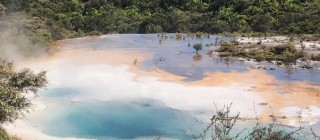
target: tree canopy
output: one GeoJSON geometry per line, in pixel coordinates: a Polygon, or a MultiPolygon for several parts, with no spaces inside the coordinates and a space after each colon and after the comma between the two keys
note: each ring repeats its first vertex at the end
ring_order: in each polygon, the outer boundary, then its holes
{"type": "Polygon", "coordinates": [[[155,0],[57,0],[0,0],[1,5],[0,12],[5,10],[5,15],[9,15],[14,12],[25,12],[39,23],[38,28],[34,29],[42,35],[50,38],[54,40],[70,37],[97,34],[116,33],[145,33],[168,32],[205,32],[210,33],[233,32],[272,32],[282,34],[313,34],[320,33],[320,0],[155,0]]]}
{"type": "Polygon", "coordinates": [[[12,63],[8,63],[8,62],[0,58],[0,125],[7,122],[12,122],[18,118],[22,115],[24,110],[31,106],[31,102],[30,99],[26,98],[25,94],[37,94],[39,89],[45,87],[47,83],[46,78],[46,72],[42,72],[35,74],[31,70],[27,69],[23,69],[17,72],[14,69],[12,63]]]}

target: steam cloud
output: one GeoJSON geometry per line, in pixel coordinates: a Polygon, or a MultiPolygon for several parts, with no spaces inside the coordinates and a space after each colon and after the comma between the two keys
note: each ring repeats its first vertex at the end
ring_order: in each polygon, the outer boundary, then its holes
{"type": "Polygon", "coordinates": [[[27,57],[36,56],[40,55],[45,53],[48,47],[44,47],[44,45],[43,44],[38,42],[32,41],[33,34],[32,33],[32,26],[30,22],[32,22],[32,20],[27,18],[28,17],[21,13],[12,13],[12,14],[5,16],[0,17],[0,58],[9,59],[7,60],[14,61],[18,61],[23,59],[27,57]]]}

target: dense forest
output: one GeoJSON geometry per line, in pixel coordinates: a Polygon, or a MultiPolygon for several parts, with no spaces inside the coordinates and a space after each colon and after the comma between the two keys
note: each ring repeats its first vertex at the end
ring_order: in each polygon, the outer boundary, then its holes
{"type": "Polygon", "coordinates": [[[7,18],[12,19],[13,16],[20,16],[17,21],[11,21],[10,25],[4,23],[0,23],[0,29],[13,28],[12,22],[16,24],[15,28],[20,32],[24,32],[29,36],[34,37],[33,41],[41,41],[56,40],[71,37],[90,35],[113,33],[153,33],[166,32],[170,33],[179,32],[196,32],[219,33],[227,32],[231,33],[235,32],[244,33],[261,32],[265,33],[267,32],[281,34],[316,34],[320,33],[320,0],[0,0],[0,13],[2,22],[7,18]]]}

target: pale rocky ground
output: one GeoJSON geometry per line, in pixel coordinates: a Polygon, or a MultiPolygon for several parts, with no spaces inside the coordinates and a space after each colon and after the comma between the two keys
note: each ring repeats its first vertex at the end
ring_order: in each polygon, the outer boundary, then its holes
{"type": "MultiPolygon", "coordinates": [[[[300,41],[300,39],[296,38],[292,41],[290,41],[290,37],[288,36],[272,36],[267,38],[263,37],[237,37],[236,40],[237,41],[242,45],[250,45],[257,44],[260,42],[264,45],[269,46],[273,46],[285,44],[289,43],[293,43],[295,45],[296,49],[301,50],[305,46],[304,51],[309,55],[314,54],[312,55],[316,55],[320,54],[320,40],[314,41],[300,41]]],[[[301,68],[305,68],[309,69],[313,68],[316,69],[320,69],[320,62],[318,61],[314,61],[310,60],[304,61],[298,59],[296,64],[292,64],[290,67],[294,69],[301,68]]],[[[257,68],[270,69],[269,67],[265,66],[261,66],[261,64],[259,64],[255,67],[257,68]]],[[[271,62],[276,65],[279,62],[275,61],[271,62]]],[[[241,58],[237,58],[244,61],[246,59],[241,58]]],[[[285,67],[282,65],[280,65],[276,67],[285,67]]],[[[274,70],[274,67],[270,68],[274,70]]],[[[248,60],[251,61],[255,61],[253,60],[248,60]]]]}
{"type": "MultiPolygon", "coordinates": [[[[290,41],[290,37],[286,36],[273,36],[265,38],[263,37],[239,37],[238,36],[237,41],[244,44],[256,44],[261,41],[261,43],[268,46],[272,46],[289,43],[290,41]]],[[[294,41],[293,42],[297,49],[301,49],[303,45],[304,47],[305,45],[305,51],[307,51],[309,53],[314,53],[319,54],[320,52],[320,40],[314,41],[302,41],[301,43],[299,39],[294,39],[294,41]]]]}

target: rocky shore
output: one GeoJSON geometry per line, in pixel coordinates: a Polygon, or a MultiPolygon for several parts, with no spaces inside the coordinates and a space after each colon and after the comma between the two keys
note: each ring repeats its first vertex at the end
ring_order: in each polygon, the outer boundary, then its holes
{"type": "Polygon", "coordinates": [[[238,37],[231,41],[227,42],[220,42],[221,47],[215,50],[221,57],[230,57],[239,61],[256,62],[256,65],[250,68],[257,69],[272,70],[284,68],[301,69],[320,69],[320,39],[313,37],[307,37],[303,38],[282,36],[274,36],[270,37],[238,37]]]}

